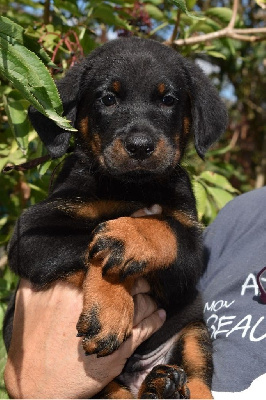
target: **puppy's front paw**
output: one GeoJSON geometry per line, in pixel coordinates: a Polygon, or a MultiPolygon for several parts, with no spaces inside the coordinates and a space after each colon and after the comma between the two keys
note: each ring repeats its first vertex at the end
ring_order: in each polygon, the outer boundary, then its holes
{"type": "Polygon", "coordinates": [[[108,355],[112,353],[131,335],[133,323],[134,306],[132,297],[122,284],[114,284],[106,280],[101,277],[101,268],[97,266],[92,266],[84,282],[84,303],[83,310],[78,321],[77,326],[78,336],[83,336],[83,347],[87,355],[96,353],[99,357],[108,355]]]}
{"type": "Polygon", "coordinates": [[[164,399],[189,399],[190,395],[189,390],[186,384],[187,378],[184,370],[176,366],[172,365],[158,365],[152,369],[152,370],[147,376],[141,386],[139,393],[139,398],[164,399]]]}
{"type": "Polygon", "coordinates": [[[94,230],[92,240],[89,249],[89,261],[100,261],[102,265],[102,274],[108,278],[117,279],[117,281],[122,281],[131,276],[137,277],[158,269],[165,268],[175,261],[177,254],[177,244],[175,235],[165,221],[160,220],[155,217],[144,217],[140,218],[122,217],[115,220],[110,220],[101,224],[94,230]]]}

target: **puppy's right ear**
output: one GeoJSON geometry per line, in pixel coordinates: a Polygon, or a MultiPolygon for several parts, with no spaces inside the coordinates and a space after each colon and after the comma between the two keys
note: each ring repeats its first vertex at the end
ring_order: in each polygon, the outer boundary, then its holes
{"type": "MultiPolygon", "coordinates": [[[[71,132],[57,126],[54,121],[51,120],[38,111],[32,106],[29,107],[29,117],[31,122],[47,149],[49,154],[53,158],[58,158],[65,154],[68,148],[71,132]]],[[[70,122],[74,127],[76,116],[77,108],[80,96],[80,83],[84,68],[84,62],[74,66],[67,72],[66,76],[57,83],[58,90],[63,104],[64,112],[63,114],[70,122]]]]}

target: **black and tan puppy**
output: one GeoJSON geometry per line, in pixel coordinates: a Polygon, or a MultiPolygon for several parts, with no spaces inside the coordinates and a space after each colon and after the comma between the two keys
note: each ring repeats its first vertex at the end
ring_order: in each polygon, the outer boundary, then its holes
{"type": "MultiPolygon", "coordinates": [[[[209,398],[212,372],[211,346],[206,328],[202,321],[201,303],[196,290],[196,284],[203,271],[201,233],[197,218],[195,201],[188,176],[180,164],[188,139],[193,136],[197,153],[203,157],[207,149],[224,131],[227,120],[225,109],[216,92],[199,68],[182,58],[176,51],[154,41],[132,38],[112,41],[94,51],[83,61],[72,68],[58,84],[66,116],[78,130],[75,136],[76,146],[73,154],[68,157],[49,197],[41,203],[28,209],[18,221],[9,248],[10,267],[22,277],[27,278],[38,287],[43,287],[54,280],[65,279],[84,288],[84,308],[77,325],[78,335],[83,337],[84,350],[89,354],[96,353],[100,356],[111,354],[132,333],[133,303],[130,291],[136,277],[145,277],[150,283],[153,298],[167,311],[167,320],[161,329],[138,348],[137,352],[129,359],[121,376],[109,385],[99,396],[113,398],[189,398],[209,398]],[[162,209],[162,214],[136,218],[129,217],[135,211],[158,203],[162,209]],[[139,376],[138,382],[130,382],[129,376],[139,376]]],[[[33,124],[52,157],[62,156],[67,151],[70,133],[62,130],[38,112],[31,109],[30,115],[33,124]]]]}

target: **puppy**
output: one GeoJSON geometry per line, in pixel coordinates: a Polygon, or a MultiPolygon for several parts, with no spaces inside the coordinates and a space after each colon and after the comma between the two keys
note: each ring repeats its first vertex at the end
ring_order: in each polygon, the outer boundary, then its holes
{"type": "MultiPolygon", "coordinates": [[[[13,271],[32,282],[38,288],[43,288],[55,280],[64,279],[84,289],[84,307],[77,324],[78,336],[83,336],[83,346],[86,353],[104,356],[112,353],[131,335],[134,307],[130,292],[136,278],[143,277],[150,283],[152,297],[167,311],[167,320],[161,329],[139,347],[127,363],[121,376],[107,386],[98,396],[107,398],[211,398],[212,357],[209,336],[202,319],[202,308],[196,285],[203,272],[201,230],[197,217],[194,197],[188,175],[180,163],[189,139],[193,139],[198,154],[202,158],[211,144],[216,141],[224,130],[227,122],[226,110],[209,81],[197,66],[181,57],[176,51],[155,41],[135,38],[127,38],[112,41],[95,50],[84,60],[72,68],[58,84],[66,116],[76,128],[74,152],[67,158],[51,193],[46,200],[26,210],[18,221],[9,246],[9,262],[13,271]],[[130,216],[138,210],[157,204],[161,213],[134,218],[130,216]]],[[[64,155],[68,149],[71,133],[61,129],[37,111],[31,108],[29,117],[53,159],[64,155]]]]}

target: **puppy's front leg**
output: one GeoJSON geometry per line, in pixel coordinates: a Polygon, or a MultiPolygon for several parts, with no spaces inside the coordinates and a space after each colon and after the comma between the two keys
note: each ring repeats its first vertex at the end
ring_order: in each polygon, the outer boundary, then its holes
{"type": "Polygon", "coordinates": [[[122,217],[114,220],[110,220],[99,225],[94,231],[92,240],[89,249],[89,256],[91,260],[101,260],[102,266],[102,275],[108,279],[115,280],[122,282],[127,278],[131,276],[137,277],[145,275],[150,272],[171,266],[176,260],[178,252],[177,238],[175,233],[164,217],[158,216],[147,216],[138,218],[126,217],[122,217]]]}
{"type": "MultiPolygon", "coordinates": [[[[89,266],[87,275],[84,282],[84,307],[77,326],[78,331],[80,336],[84,336],[83,343],[85,351],[89,354],[96,353],[100,356],[104,356],[113,352],[130,336],[132,329],[134,306],[131,294],[131,289],[136,278],[159,268],[165,268],[173,262],[176,256],[176,242],[174,234],[163,220],[150,217],[142,218],[123,217],[100,224],[95,230],[93,238],[89,248],[89,266]],[[171,251],[166,249],[170,245],[171,251]],[[168,241],[170,236],[172,240],[168,241]]],[[[136,216],[142,216],[147,213],[139,212],[136,216]]]]}
{"type": "Polygon", "coordinates": [[[131,289],[135,279],[128,279],[124,282],[120,284],[117,280],[102,278],[102,268],[101,261],[91,261],[83,286],[84,297],[83,310],[77,325],[78,335],[83,337],[83,346],[86,354],[92,354],[96,353],[99,357],[113,353],[131,334],[133,325],[133,318],[134,308],[133,299],[131,295],[131,289]]]}

